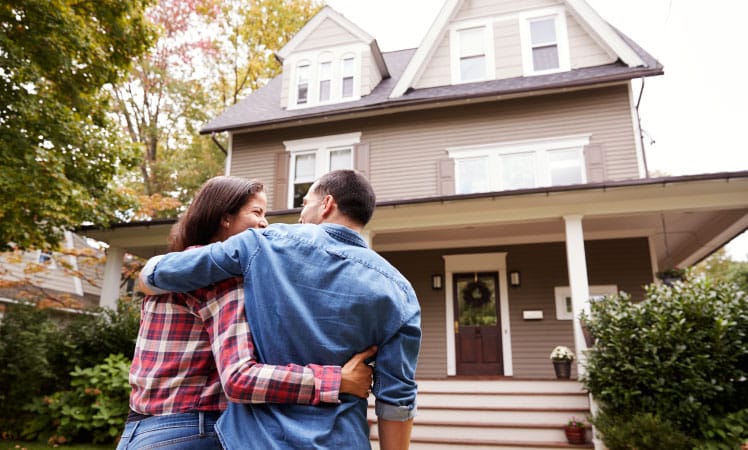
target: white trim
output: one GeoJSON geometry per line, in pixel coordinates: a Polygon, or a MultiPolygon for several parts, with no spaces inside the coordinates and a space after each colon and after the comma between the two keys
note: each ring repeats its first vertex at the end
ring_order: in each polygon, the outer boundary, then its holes
{"type": "MultiPolygon", "coordinates": [[[[75,294],[82,297],[84,294],[81,277],[76,276],[72,276],[73,279],[74,291],[75,294]]],[[[64,234],[66,244],[69,249],[74,249],[75,247],[74,238],[72,232],[68,231],[65,231],[64,234]]],[[[77,257],[74,255],[68,255],[68,260],[71,267],[75,272],[79,270],[77,257]]]]}
{"type": "Polygon", "coordinates": [[[502,348],[504,376],[513,376],[511,337],[509,314],[509,297],[506,279],[506,252],[495,253],[464,254],[454,255],[443,255],[445,276],[445,301],[446,323],[447,353],[447,376],[456,376],[456,360],[454,327],[453,286],[452,277],[453,273],[466,272],[484,272],[493,271],[498,272],[499,286],[502,348]]]}
{"type": "Polygon", "coordinates": [[[420,45],[417,48],[415,53],[406,67],[397,83],[388,98],[392,99],[401,97],[415,81],[425,67],[427,62],[432,55],[439,40],[445,33],[447,25],[459,7],[461,7],[465,0],[446,0],[441,9],[420,45]]]}
{"type": "Polygon", "coordinates": [[[493,30],[494,23],[492,19],[488,18],[478,20],[465,21],[454,24],[450,27],[450,60],[451,80],[452,84],[459,84],[492,80],[496,78],[496,66],[494,50],[495,46],[493,30]],[[485,58],[485,72],[483,77],[470,80],[462,80],[460,64],[461,57],[460,48],[461,31],[483,27],[483,55],[485,58]]]}
{"type": "Polygon", "coordinates": [[[297,53],[287,59],[284,63],[284,73],[288,74],[289,85],[287,110],[293,110],[332,104],[337,104],[360,100],[361,93],[363,58],[367,53],[369,47],[364,44],[357,43],[335,47],[297,53]],[[321,62],[331,62],[330,99],[325,101],[320,101],[319,94],[320,73],[319,69],[321,62]],[[342,97],[342,65],[343,59],[353,58],[353,95],[349,97],[342,97]],[[309,73],[307,97],[306,103],[298,104],[298,68],[302,65],[309,65],[309,73]]]}
{"type": "Polygon", "coordinates": [[[523,76],[530,76],[569,71],[570,69],[570,60],[569,45],[565,11],[563,7],[552,7],[524,12],[519,14],[519,23],[523,69],[523,76]],[[545,70],[535,70],[532,55],[531,36],[529,24],[532,20],[552,17],[555,19],[556,45],[559,67],[545,70]]]}
{"type": "Polygon", "coordinates": [[[99,306],[116,310],[118,301],[120,296],[120,289],[121,275],[125,252],[126,251],[122,248],[111,245],[106,249],[106,261],[104,269],[104,278],[102,284],[100,296],[99,306]]]}
{"type": "Polygon", "coordinates": [[[595,37],[599,38],[598,43],[602,45],[605,50],[621,59],[629,67],[634,67],[645,66],[644,62],[641,58],[607,22],[592,8],[583,0],[565,0],[565,3],[571,13],[576,16],[582,26],[595,37]]]}
{"type": "MultiPolygon", "coordinates": [[[[566,301],[571,298],[571,290],[569,286],[556,286],[554,289],[556,320],[573,320],[574,318],[573,311],[568,311],[566,301]]],[[[588,315],[590,314],[589,305],[591,299],[601,296],[615,295],[618,293],[618,289],[617,285],[590,285],[589,290],[590,296],[584,306],[584,310],[588,315]]]]}
{"type": "Polygon", "coordinates": [[[589,286],[582,220],[583,215],[563,215],[566,235],[566,247],[568,276],[573,308],[573,329],[574,343],[577,359],[577,370],[579,378],[584,375],[584,367],[586,360],[585,352],[586,344],[581,328],[579,317],[586,305],[590,296],[589,286]]]}
{"type": "Polygon", "coordinates": [[[228,133],[228,145],[227,154],[225,160],[225,166],[224,170],[226,175],[229,176],[231,175],[231,168],[232,162],[233,152],[234,132],[230,131],[228,133]]]}
{"type": "Polygon", "coordinates": [[[652,275],[652,279],[654,283],[660,281],[655,274],[660,271],[659,266],[657,259],[657,253],[655,241],[655,234],[651,233],[647,238],[649,251],[650,260],[652,275]]]}
{"type": "Polygon", "coordinates": [[[286,151],[293,152],[308,150],[315,150],[321,147],[334,147],[341,146],[359,144],[362,132],[354,132],[350,133],[324,136],[317,137],[283,141],[286,151]]]}
{"type": "Polygon", "coordinates": [[[632,123],[633,133],[634,134],[633,138],[635,146],[638,170],[640,178],[644,178],[647,176],[644,165],[644,148],[642,142],[642,134],[639,122],[639,112],[637,111],[634,99],[633,84],[630,80],[627,84],[628,88],[628,93],[630,105],[630,115],[632,123]]]}

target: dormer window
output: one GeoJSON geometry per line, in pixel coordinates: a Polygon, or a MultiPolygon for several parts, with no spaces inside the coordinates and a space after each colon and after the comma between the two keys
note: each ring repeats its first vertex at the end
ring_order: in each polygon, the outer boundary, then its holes
{"type": "Polygon", "coordinates": [[[297,91],[296,100],[296,104],[306,104],[308,100],[309,88],[309,77],[310,67],[308,63],[303,63],[297,66],[297,72],[296,93],[297,91]]]}
{"type": "Polygon", "coordinates": [[[343,59],[342,62],[341,73],[342,77],[341,82],[341,94],[342,98],[349,98],[353,96],[354,86],[354,65],[355,59],[351,56],[350,56],[343,59]]]}
{"type": "Polygon", "coordinates": [[[492,22],[480,21],[469,21],[471,22],[457,24],[453,27],[450,36],[451,68],[453,84],[486,80],[495,78],[492,22]]]}
{"type": "Polygon", "coordinates": [[[520,19],[522,23],[520,27],[523,51],[523,66],[525,75],[534,75],[569,70],[570,66],[569,58],[565,16],[563,9],[553,8],[524,14],[520,19]]]}
{"type": "Polygon", "coordinates": [[[326,102],[330,101],[331,97],[332,69],[332,61],[322,61],[319,66],[319,102],[326,102]]]}

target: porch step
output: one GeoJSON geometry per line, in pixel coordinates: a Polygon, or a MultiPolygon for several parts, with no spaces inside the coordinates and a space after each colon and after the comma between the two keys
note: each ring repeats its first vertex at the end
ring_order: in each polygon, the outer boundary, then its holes
{"type": "MultiPolygon", "coordinates": [[[[491,449],[495,450],[592,448],[593,444],[573,445],[566,443],[563,427],[570,417],[585,418],[589,413],[589,400],[578,382],[557,381],[473,380],[467,381],[427,380],[419,381],[418,408],[411,439],[411,449],[427,449],[431,450],[467,448],[471,450],[491,449]]],[[[378,449],[376,418],[373,409],[374,400],[370,399],[369,417],[372,445],[378,449]]],[[[588,442],[591,442],[591,431],[588,431],[588,442]]]]}

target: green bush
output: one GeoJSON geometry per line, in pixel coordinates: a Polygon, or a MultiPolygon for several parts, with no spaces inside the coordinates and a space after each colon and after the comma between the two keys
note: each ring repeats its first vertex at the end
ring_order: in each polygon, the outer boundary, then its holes
{"type": "MultiPolygon", "coordinates": [[[[645,301],[636,305],[624,294],[596,301],[591,306],[591,318],[584,318],[597,344],[589,351],[586,374],[582,381],[601,406],[601,413],[593,420],[608,447],[608,437],[617,439],[618,434],[628,435],[632,444],[641,417],[646,414],[651,426],[672,428],[672,434],[703,443],[709,434],[725,425],[719,419],[742,410],[748,403],[748,297],[731,284],[712,284],[709,280],[701,279],[691,283],[677,283],[673,286],[655,285],[648,286],[645,301]]],[[[638,443],[636,449],[676,448],[638,443]]]]}
{"type": "Polygon", "coordinates": [[[121,354],[108,356],[103,363],[90,368],[76,368],[71,374],[70,390],[59,391],[50,396],[38,398],[25,408],[34,414],[35,419],[29,422],[23,434],[27,438],[34,438],[53,431],[52,442],[89,441],[96,443],[111,442],[121,433],[127,417],[130,388],[128,381],[129,369],[131,361],[121,354]]]}
{"type": "Polygon", "coordinates": [[[61,316],[46,310],[40,310],[28,305],[11,305],[0,323],[0,432],[8,436],[19,436],[28,422],[35,419],[32,411],[24,408],[31,400],[70,389],[71,375],[78,367],[93,367],[101,363],[111,354],[122,354],[131,360],[139,324],[139,305],[121,302],[117,311],[101,310],[94,314],[81,314],[73,316],[61,316]]]}

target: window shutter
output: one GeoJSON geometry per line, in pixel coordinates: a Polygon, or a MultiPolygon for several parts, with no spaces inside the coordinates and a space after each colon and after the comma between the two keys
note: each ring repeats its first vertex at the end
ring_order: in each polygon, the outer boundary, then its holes
{"type": "Polygon", "coordinates": [[[273,192],[272,210],[277,210],[288,209],[288,203],[289,169],[290,154],[284,151],[276,154],[275,171],[275,180],[273,192]]]}
{"type": "Polygon", "coordinates": [[[454,175],[455,167],[454,160],[450,158],[437,161],[438,168],[437,166],[438,183],[439,195],[445,196],[455,194],[455,173],[454,175]]]}
{"type": "Polygon", "coordinates": [[[361,143],[354,145],[354,169],[360,172],[368,179],[370,178],[370,158],[369,143],[361,143]]]}
{"type": "Polygon", "coordinates": [[[587,174],[587,182],[592,183],[601,182],[605,181],[606,177],[604,154],[604,148],[601,144],[586,145],[584,148],[585,161],[587,174]]]}

